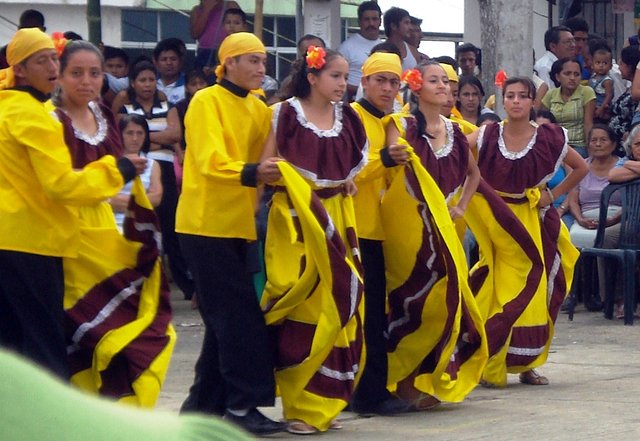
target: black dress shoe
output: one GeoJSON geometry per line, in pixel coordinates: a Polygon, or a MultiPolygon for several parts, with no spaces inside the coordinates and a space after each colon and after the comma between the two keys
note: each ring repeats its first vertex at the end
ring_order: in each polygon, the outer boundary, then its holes
{"type": "Polygon", "coordinates": [[[250,410],[245,416],[238,416],[226,411],[223,417],[223,419],[234,424],[255,435],[266,435],[286,431],[286,424],[274,421],[268,418],[255,408],[250,410]]]}
{"type": "Polygon", "coordinates": [[[368,416],[381,415],[385,416],[403,413],[408,411],[410,406],[406,401],[396,397],[389,397],[391,398],[374,403],[364,404],[366,403],[351,403],[351,410],[356,413],[362,416],[368,416]]]}

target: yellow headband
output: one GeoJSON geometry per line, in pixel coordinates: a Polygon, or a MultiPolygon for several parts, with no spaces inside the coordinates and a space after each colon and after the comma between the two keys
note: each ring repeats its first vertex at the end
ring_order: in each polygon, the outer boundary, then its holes
{"type": "Polygon", "coordinates": [[[395,74],[400,78],[402,74],[402,68],[400,59],[396,54],[376,52],[368,57],[362,66],[362,74],[366,77],[376,73],[386,72],[395,74]]]}
{"type": "Polygon", "coordinates": [[[225,61],[229,58],[246,54],[257,53],[265,54],[266,52],[263,43],[254,34],[245,32],[238,32],[230,35],[224,39],[220,46],[218,51],[219,65],[216,67],[215,72],[218,82],[223,78],[225,71],[225,61]]]}
{"type": "Polygon", "coordinates": [[[440,63],[440,65],[444,70],[450,82],[456,82],[456,84],[459,80],[457,73],[455,71],[452,66],[446,63],[440,63]]]}
{"type": "Polygon", "coordinates": [[[43,49],[54,49],[54,44],[51,38],[46,34],[37,28],[27,28],[21,29],[16,32],[7,46],[7,61],[10,67],[0,71],[0,90],[15,86],[15,79],[13,70],[13,66],[17,65],[25,60],[30,56],[43,49]]]}

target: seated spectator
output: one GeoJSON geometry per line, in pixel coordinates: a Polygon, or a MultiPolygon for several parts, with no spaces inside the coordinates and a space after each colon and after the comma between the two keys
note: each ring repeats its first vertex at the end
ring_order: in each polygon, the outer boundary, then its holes
{"type": "Polygon", "coordinates": [[[185,80],[183,70],[184,59],[186,52],[186,47],[183,41],[177,38],[169,38],[159,42],[154,49],[153,54],[153,62],[156,67],[158,73],[157,84],[157,89],[165,94],[169,103],[174,104],[185,97],[185,80]]]}
{"type": "Polygon", "coordinates": [[[634,126],[624,144],[626,155],[624,158],[620,158],[613,169],[609,172],[609,178],[610,182],[615,183],[625,182],[635,179],[640,178],[640,125],[634,126]]]}
{"type": "MultiPolygon", "coordinates": [[[[149,128],[146,120],[143,116],[135,114],[129,114],[122,117],[119,122],[119,130],[122,138],[124,150],[124,154],[132,154],[144,156],[149,152],[150,143],[149,132],[149,128]]],[[[157,162],[153,160],[148,160],[145,171],[139,176],[146,191],[148,199],[153,207],[157,207],[162,197],[161,171],[157,162]]],[[[117,228],[122,232],[123,224],[130,197],[133,181],[129,181],[123,188],[118,195],[110,198],[109,202],[114,212],[117,228]]]]}
{"type": "MultiPolygon", "coordinates": [[[[613,154],[617,141],[613,132],[607,125],[595,124],[589,134],[589,141],[588,148],[589,156],[587,160],[589,171],[576,188],[569,196],[569,206],[576,222],[571,226],[570,235],[572,243],[579,248],[594,246],[597,231],[600,212],[600,198],[602,191],[609,183],[609,175],[617,163],[619,158],[613,154]]],[[[605,235],[605,247],[612,248],[617,241],[618,232],[614,226],[620,222],[621,212],[621,197],[615,193],[611,197],[607,218],[607,224],[605,235]]],[[[600,295],[603,299],[607,288],[605,285],[604,263],[599,260],[598,265],[600,295]]]]}
{"type": "MultiPolygon", "coordinates": [[[[609,172],[618,164],[619,158],[613,154],[617,141],[613,132],[608,126],[601,124],[595,124],[590,132],[588,150],[589,156],[586,160],[589,167],[589,171],[572,194],[569,201],[571,211],[575,218],[575,222],[571,228],[571,237],[573,244],[577,247],[589,247],[593,246],[598,225],[601,192],[609,183],[609,172]]],[[[608,227],[620,221],[620,208],[621,202],[620,197],[614,194],[607,219],[608,227]]]]}
{"type": "MultiPolygon", "coordinates": [[[[626,140],[632,125],[633,116],[638,105],[638,100],[633,100],[629,87],[613,104],[611,108],[611,117],[609,125],[615,133],[617,138],[621,140],[626,140]]],[[[619,66],[623,80],[633,81],[637,65],[640,61],[640,46],[635,45],[626,47],[622,50],[619,61],[619,66]]]]}
{"type": "Polygon", "coordinates": [[[126,52],[120,48],[109,46],[104,46],[103,53],[105,64],[105,71],[117,78],[123,78],[127,77],[129,68],[129,58],[126,52]]]}
{"type": "MultiPolygon", "coordinates": [[[[623,158],[620,158],[613,169],[609,173],[609,179],[611,183],[621,183],[640,178],[640,125],[636,125],[631,130],[624,144],[624,149],[627,155],[623,158]]],[[[620,223],[606,229],[608,234],[606,234],[604,242],[604,248],[612,248],[616,247],[619,236],[620,223]]],[[[616,301],[618,309],[616,315],[617,318],[624,318],[623,300],[618,290],[618,296],[616,301]]],[[[622,50],[631,49],[638,49],[638,46],[630,46],[622,50]]]]}
{"type": "Polygon", "coordinates": [[[555,26],[548,29],[544,35],[545,53],[534,63],[534,71],[547,85],[549,89],[556,87],[551,74],[551,69],[554,62],[561,58],[575,57],[576,43],[570,28],[564,26],[555,26]]]}
{"type": "Polygon", "coordinates": [[[553,63],[551,73],[556,88],[550,90],[544,97],[542,101],[543,107],[551,111],[556,118],[558,124],[567,130],[569,144],[585,158],[587,157],[586,142],[593,123],[593,117],[595,105],[595,93],[591,88],[580,84],[581,73],[580,66],[575,58],[561,58],[553,63]]]}

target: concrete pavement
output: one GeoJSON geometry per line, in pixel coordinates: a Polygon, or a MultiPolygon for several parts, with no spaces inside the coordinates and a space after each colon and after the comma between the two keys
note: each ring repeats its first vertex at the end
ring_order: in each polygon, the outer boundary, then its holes
{"type": "MultiPolygon", "coordinates": [[[[565,313],[559,316],[554,340],[548,362],[539,371],[550,379],[550,386],[529,386],[519,384],[517,375],[510,375],[508,387],[504,389],[475,388],[465,402],[458,404],[445,404],[433,411],[389,417],[361,418],[352,413],[343,412],[339,418],[345,427],[341,430],[318,435],[327,440],[403,440],[536,440],[640,440],[640,319],[635,326],[624,326],[621,320],[605,320],[601,313],[588,312],[579,304],[573,322],[569,322],[565,313]]],[[[200,350],[204,329],[198,312],[190,309],[190,303],[174,295],[174,322],[178,335],[178,340],[164,388],[159,400],[158,408],[177,411],[185,398],[193,377],[193,367],[200,350]]],[[[281,407],[262,409],[271,418],[281,418],[281,407]]],[[[268,439],[295,439],[295,435],[281,434],[268,439]]]]}

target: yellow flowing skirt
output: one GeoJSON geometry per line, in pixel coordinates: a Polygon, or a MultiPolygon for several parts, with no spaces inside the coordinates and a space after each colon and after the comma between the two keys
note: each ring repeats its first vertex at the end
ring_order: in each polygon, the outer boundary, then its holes
{"type": "Polygon", "coordinates": [[[579,254],[571,242],[566,228],[555,211],[541,211],[537,206],[540,195],[539,189],[529,189],[526,193],[526,200],[506,204],[515,215],[515,222],[494,212],[486,199],[478,194],[474,195],[467,209],[465,217],[479,244],[480,259],[471,272],[471,283],[479,307],[486,324],[490,358],[483,376],[484,381],[501,386],[507,385],[507,373],[520,373],[542,365],[546,361],[554,331],[554,324],[560,305],[570,290],[574,267],[579,254]]]}
{"type": "Polygon", "coordinates": [[[487,359],[487,345],[482,318],[467,282],[468,270],[462,246],[441,191],[410,148],[410,166],[420,188],[408,189],[404,168],[395,175],[382,201],[382,217],[385,234],[384,247],[389,311],[388,388],[395,391],[398,382],[415,375],[414,387],[443,401],[460,402],[478,384],[487,359]],[[419,198],[409,193],[420,192],[419,198]]]}
{"type": "Polygon", "coordinates": [[[113,397],[123,402],[146,407],[154,407],[166,374],[177,335],[170,323],[171,317],[168,286],[163,276],[158,251],[159,235],[154,213],[139,178],[135,179],[132,191],[132,201],[129,206],[130,225],[124,236],[118,232],[110,206],[106,202],[93,207],[85,207],[80,210],[81,222],[81,245],[77,258],[64,258],[65,295],[64,303],[68,342],[68,351],[72,372],[71,382],[84,390],[113,397]]]}
{"type": "Polygon", "coordinates": [[[265,247],[265,260],[267,281],[261,302],[267,324],[272,326],[278,337],[276,383],[282,400],[284,416],[287,420],[301,420],[325,432],[331,422],[346,406],[362,372],[364,357],[362,318],[364,309],[361,272],[358,256],[352,199],[341,194],[325,199],[316,196],[307,182],[288,164],[280,161],[279,166],[283,176],[282,184],[286,190],[275,192],[270,210],[265,247]]]}

